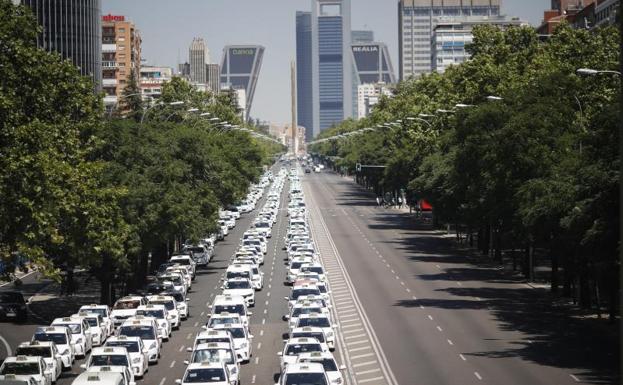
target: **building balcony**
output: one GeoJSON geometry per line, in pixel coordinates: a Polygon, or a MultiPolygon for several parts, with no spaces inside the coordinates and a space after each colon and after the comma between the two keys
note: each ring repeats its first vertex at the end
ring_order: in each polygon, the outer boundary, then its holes
{"type": "Polygon", "coordinates": [[[106,69],[109,68],[117,68],[118,66],[117,62],[113,61],[102,61],[102,68],[106,69]]]}
{"type": "Polygon", "coordinates": [[[102,51],[103,53],[107,53],[116,52],[117,48],[117,45],[115,44],[102,44],[102,51]]]}
{"type": "Polygon", "coordinates": [[[117,79],[108,79],[104,78],[103,80],[102,78],[102,85],[105,87],[116,86],[118,83],[117,79]]]}

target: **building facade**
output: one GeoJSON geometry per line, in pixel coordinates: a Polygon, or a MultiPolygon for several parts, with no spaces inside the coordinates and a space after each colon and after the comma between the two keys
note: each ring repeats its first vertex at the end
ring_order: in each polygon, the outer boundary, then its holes
{"type": "Polygon", "coordinates": [[[594,27],[598,27],[604,25],[615,25],[617,18],[618,13],[620,10],[621,4],[619,0],[597,0],[594,11],[595,19],[594,27]]]}
{"type": "Polygon", "coordinates": [[[191,83],[207,84],[207,75],[206,66],[209,62],[209,51],[203,38],[194,38],[189,48],[189,79],[191,83]]]}
{"type": "Polygon", "coordinates": [[[245,116],[249,117],[252,105],[253,99],[262,63],[265,47],[257,45],[237,45],[235,46],[226,46],[223,50],[223,55],[220,77],[221,88],[241,89],[245,91],[245,116]]]}
{"type": "Polygon", "coordinates": [[[357,118],[360,119],[368,116],[372,110],[372,109],[379,101],[382,95],[390,97],[393,95],[392,90],[386,83],[369,83],[367,84],[362,84],[358,86],[357,99],[357,118]]]}
{"type": "Polygon", "coordinates": [[[500,15],[501,0],[399,0],[398,7],[399,59],[399,80],[431,72],[433,68],[432,63],[431,41],[433,32],[439,18],[444,17],[484,16],[491,17],[500,15]]]}
{"type": "Polygon", "coordinates": [[[102,16],[102,39],[101,43],[102,61],[102,86],[105,93],[104,103],[107,108],[110,108],[116,104],[121,96],[126,85],[132,76],[139,83],[141,63],[141,44],[142,42],[140,34],[133,23],[125,20],[125,16],[110,15],[102,16]]]}
{"type": "Polygon", "coordinates": [[[152,99],[156,99],[161,96],[163,84],[171,80],[173,75],[173,69],[169,67],[157,66],[142,66],[140,70],[140,89],[144,100],[152,99]]]}
{"type": "Polygon", "coordinates": [[[311,17],[311,12],[305,12],[297,11],[296,16],[296,84],[297,106],[297,125],[305,127],[308,137],[305,139],[311,142],[313,133],[313,100],[312,77],[312,40],[311,17]]]}
{"type": "Polygon", "coordinates": [[[24,0],[20,1],[14,0],[16,4],[20,3],[30,8],[42,30],[37,39],[37,46],[49,52],[58,52],[63,59],[69,59],[79,70],[82,75],[92,77],[97,92],[100,90],[102,73],[101,67],[102,59],[102,48],[101,34],[102,30],[101,17],[101,0],[83,0],[63,1],[35,0],[24,0]]]}
{"type": "Polygon", "coordinates": [[[207,64],[206,67],[207,82],[207,86],[208,90],[214,94],[218,94],[220,91],[220,64],[207,64]]]}
{"type": "Polygon", "coordinates": [[[438,20],[434,29],[431,42],[432,60],[432,69],[437,72],[442,73],[451,65],[458,65],[469,59],[470,55],[465,49],[466,45],[471,43],[473,39],[472,31],[475,26],[482,25],[491,25],[499,27],[503,29],[511,26],[515,26],[528,25],[518,19],[509,19],[503,16],[493,17],[476,17],[469,17],[451,18],[446,21],[442,18],[438,20]]]}
{"type": "Polygon", "coordinates": [[[315,136],[322,131],[353,115],[353,104],[352,99],[353,93],[351,52],[350,54],[351,29],[350,0],[312,0],[312,58],[313,124],[311,136],[315,136]]]}

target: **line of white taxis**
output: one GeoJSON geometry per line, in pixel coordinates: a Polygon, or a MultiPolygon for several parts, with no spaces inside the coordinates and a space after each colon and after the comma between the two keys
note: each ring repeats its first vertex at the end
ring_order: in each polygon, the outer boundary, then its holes
{"type": "Polygon", "coordinates": [[[189,384],[240,385],[240,364],[248,363],[252,356],[252,336],[249,325],[252,313],[249,309],[255,305],[255,292],[263,289],[263,273],[261,269],[267,249],[268,240],[271,236],[271,229],[276,221],[279,210],[280,198],[285,179],[285,171],[278,174],[268,192],[266,202],[255,218],[251,228],[244,233],[240,244],[222,278],[221,294],[216,295],[210,307],[211,314],[200,332],[196,336],[192,347],[186,349],[191,353],[190,358],[183,362],[187,365],[183,377],[176,380],[177,384],[185,385],[189,384]]]}
{"type": "Polygon", "coordinates": [[[287,273],[285,285],[292,285],[290,295],[284,299],[288,302],[289,314],[284,315],[284,319],[288,322],[289,338],[285,340],[283,350],[279,352],[281,371],[277,385],[327,385],[342,384],[344,381],[342,373],[346,368],[337,364],[332,352],[335,348],[337,325],[332,322],[330,292],[327,286],[327,276],[314,245],[308,226],[308,214],[297,170],[291,169],[289,175],[290,185],[288,209],[289,224],[284,247],[287,251],[287,273]]]}
{"type": "MultiPolygon", "coordinates": [[[[13,356],[6,358],[0,367],[0,381],[18,385],[49,385],[55,382],[64,370],[71,370],[77,357],[87,358],[81,367],[84,371],[75,378],[71,385],[135,385],[136,378],[142,378],[151,365],[158,362],[163,344],[189,315],[188,292],[194,279],[197,264],[207,264],[217,237],[207,238],[198,246],[184,247],[191,253],[174,256],[158,270],[157,282],[148,285],[147,291],[153,295],[129,295],[118,299],[112,307],[94,304],[82,306],[76,314],[54,319],[50,326],[37,328],[31,340],[20,344],[13,356]]],[[[193,358],[183,382],[198,384],[205,373],[202,369],[224,369],[225,382],[216,381],[220,376],[212,372],[207,383],[232,385],[238,383],[238,362],[248,360],[251,354],[247,306],[253,306],[253,289],[261,289],[264,281],[258,267],[264,256],[249,252],[257,249],[255,240],[263,240],[265,253],[266,238],[258,234],[247,238],[254,242],[242,246],[226,282],[223,295],[218,296],[213,306],[213,314],[207,330],[199,334],[206,337],[203,344],[197,336],[193,358]],[[229,348],[234,361],[221,360],[214,364],[211,353],[222,359],[229,348]],[[224,350],[212,350],[215,346],[224,350]],[[199,365],[200,371],[192,370],[199,365]]],[[[253,186],[243,205],[245,211],[252,210],[272,177],[270,171],[262,177],[258,185],[253,186]]],[[[273,198],[258,217],[263,221],[277,217],[273,198]]],[[[229,222],[238,219],[229,210],[225,215],[229,222]]]]}

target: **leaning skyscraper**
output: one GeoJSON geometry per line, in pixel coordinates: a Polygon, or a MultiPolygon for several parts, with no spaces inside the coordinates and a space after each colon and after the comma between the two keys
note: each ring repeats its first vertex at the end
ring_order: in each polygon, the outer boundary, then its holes
{"type": "Polygon", "coordinates": [[[221,87],[236,89],[244,89],[246,97],[245,114],[249,118],[254,94],[262,63],[265,47],[257,45],[236,45],[234,46],[226,46],[223,50],[223,57],[221,67],[221,87]]]}

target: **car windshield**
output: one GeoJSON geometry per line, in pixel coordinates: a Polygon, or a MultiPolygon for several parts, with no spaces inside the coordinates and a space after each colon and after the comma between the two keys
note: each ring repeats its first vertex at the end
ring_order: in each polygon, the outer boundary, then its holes
{"type": "Polygon", "coordinates": [[[286,375],[285,385],[327,385],[326,378],[323,373],[293,373],[286,375]]]}
{"type": "Polygon", "coordinates": [[[0,303],[24,303],[24,301],[23,296],[19,293],[0,293],[0,303]]]}
{"type": "Polygon", "coordinates": [[[322,351],[321,346],[320,344],[316,343],[311,343],[307,344],[289,344],[286,350],[286,355],[297,355],[301,353],[310,352],[318,352],[322,351]]]}
{"type": "Polygon", "coordinates": [[[221,382],[226,380],[225,372],[221,369],[213,368],[208,368],[206,369],[197,369],[189,370],[186,375],[184,379],[184,383],[202,383],[215,382],[219,381],[221,382]]]}
{"type": "Polygon", "coordinates": [[[227,364],[234,364],[234,357],[232,353],[231,349],[219,348],[207,349],[196,350],[193,355],[192,362],[194,363],[207,362],[216,363],[223,362],[227,364]]]}
{"type": "Polygon", "coordinates": [[[210,337],[206,338],[201,338],[197,339],[195,344],[198,345],[204,343],[210,343],[214,342],[219,343],[217,342],[226,343],[231,343],[230,339],[226,337],[210,337]]]}
{"type": "Polygon", "coordinates": [[[109,341],[107,342],[106,342],[105,346],[112,347],[125,347],[128,352],[130,353],[135,352],[139,352],[139,343],[136,341],[109,341]]]}
{"type": "Polygon", "coordinates": [[[71,324],[64,324],[60,325],[68,328],[72,334],[79,334],[82,332],[81,325],[82,324],[77,323],[73,323],[71,324]]]}
{"type": "Polygon", "coordinates": [[[150,301],[151,304],[155,304],[164,305],[167,310],[174,310],[175,308],[175,304],[173,301],[169,300],[153,300],[155,301],[150,301]]]}
{"type": "MultiPolygon", "coordinates": [[[[188,252],[199,253],[204,253],[205,251],[205,249],[201,247],[189,247],[184,250],[188,252]]],[[[188,260],[184,260],[185,263],[182,264],[188,264],[189,262],[188,260]]],[[[176,262],[180,262],[182,260],[176,260],[176,262]]]]}
{"type": "Polygon", "coordinates": [[[301,308],[296,308],[293,310],[292,317],[297,317],[302,314],[308,314],[321,313],[321,309],[317,307],[299,307],[301,308]]]}
{"type": "Polygon", "coordinates": [[[245,310],[244,305],[240,304],[236,305],[218,305],[214,307],[214,314],[218,314],[226,312],[240,314],[238,315],[243,315],[245,314],[245,310]]]}
{"type": "Polygon", "coordinates": [[[323,268],[319,266],[315,267],[305,266],[300,270],[303,272],[311,272],[319,274],[323,274],[323,268]]]}
{"type": "Polygon", "coordinates": [[[301,262],[292,262],[291,266],[289,267],[292,269],[300,269],[300,268],[303,263],[301,262]]]}
{"type": "Polygon", "coordinates": [[[85,319],[90,326],[98,326],[98,320],[95,318],[91,317],[89,318],[85,318],[85,319]]]}
{"type": "Polygon", "coordinates": [[[117,354],[119,355],[91,355],[90,366],[128,366],[129,364],[125,355],[117,354]]]}
{"type": "Polygon", "coordinates": [[[156,340],[155,332],[153,327],[147,326],[122,326],[119,331],[119,335],[124,335],[130,337],[138,337],[144,340],[156,340]]]}
{"type": "Polygon", "coordinates": [[[39,347],[35,346],[30,346],[26,347],[18,347],[15,353],[16,355],[31,356],[51,357],[51,351],[50,347],[46,347],[42,346],[39,347]]]}
{"type": "Polygon", "coordinates": [[[134,309],[141,305],[139,300],[123,300],[125,301],[120,301],[116,302],[113,308],[116,309],[122,310],[123,309],[134,309]]]}
{"type": "Polygon", "coordinates": [[[229,289],[250,289],[251,287],[250,283],[247,281],[230,281],[226,282],[226,288],[229,289]]]}
{"type": "Polygon", "coordinates": [[[41,374],[40,371],[39,363],[35,362],[8,362],[10,363],[5,363],[0,372],[0,374],[4,375],[8,374],[23,375],[36,375],[41,374]]]}
{"type": "Polygon", "coordinates": [[[35,341],[45,342],[49,341],[53,342],[58,345],[63,345],[67,344],[67,342],[66,335],[61,333],[35,333],[34,338],[35,341]]]}
{"type": "Polygon", "coordinates": [[[330,324],[328,318],[324,317],[314,317],[312,318],[299,318],[298,325],[300,327],[304,327],[308,326],[313,327],[330,327],[330,324]]]}
{"type": "Polygon", "coordinates": [[[319,295],[320,291],[316,288],[307,288],[303,289],[297,289],[292,291],[291,295],[291,299],[295,300],[304,295],[319,295]]]}
{"type": "Polygon", "coordinates": [[[319,333],[303,332],[298,332],[300,333],[293,333],[291,337],[294,338],[302,337],[313,338],[317,339],[321,343],[325,342],[324,335],[325,334],[321,332],[319,333]]]}
{"type": "MultiPolygon", "coordinates": [[[[166,295],[171,296],[179,303],[180,302],[184,302],[185,300],[184,296],[182,293],[178,292],[169,292],[171,293],[166,293],[166,295]]],[[[167,308],[168,310],[172,310],[168,307],[167,308]]],[[[171,303],[172,305],[172,300],[171,303]]]]}
{"type": "Polygon", "coordinates": [[[240,322],[240,318],[238,317],[212,317],[208,322],[208,327],[212,327],[215,325],[228,324],[240,322]]]}
{"type": "Polygon", "coordinates": [[[241,338],[245,338],[245,332],[243,328],[230,328],[228,329],[234,339],[241,338]]]}
{"type": "Polygon", "coordinates": [[[140,315],[148,317],[153,317],[159,319],[163,319],[165,318],[163,310],[138,310],[136,315],[140,315]]]}
{"type": "Polygon", "coordinates": [[[92,313],[97,314],[103,317],[107,317],[107,313],[106,309],[102,308],[83,308],[85,309],[80,309],[90,313],[92,313]]]}
{"type": "Polygon", "coordinates": [[[172,276],[170,275],[168,276],[162,276],[158,278],[160,282],[165,282],[167,281],[172,282],[176,285],[179,286],[183,284],[182,281],[182,277],[177,275],[176,276],[172,276]]]}

